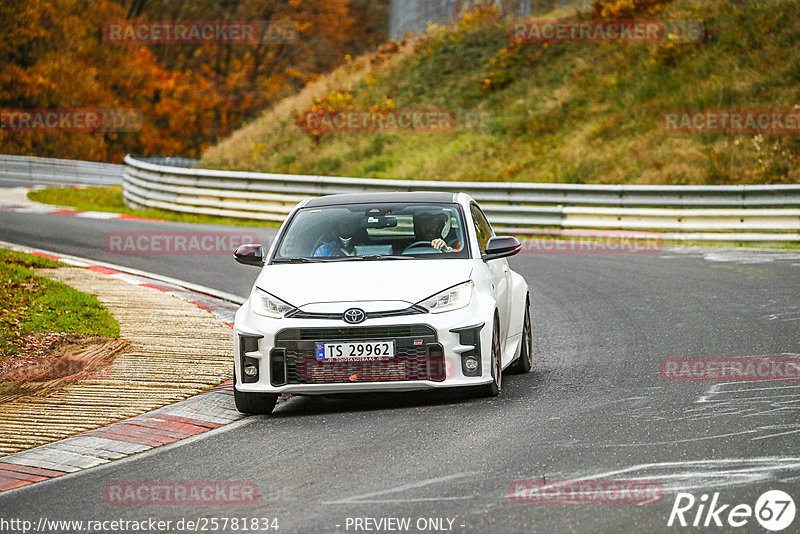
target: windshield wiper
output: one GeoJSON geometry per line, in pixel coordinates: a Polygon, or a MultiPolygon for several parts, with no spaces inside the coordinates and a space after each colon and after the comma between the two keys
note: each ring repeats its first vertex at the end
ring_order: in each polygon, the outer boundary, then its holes
{"type": "Polygon", "coordinates": [[[339,262],[346,261],[372,261],[388,259],[389,260],[398,260],[415,259],[411,256],[391,255],[365,255],[363,256],[352,256],[334,257],[326,259],[325,261],[339,262]]]}
{"type": "Polygon", "coordinates": [[[361,261],[392,260],[404,260],[415,259],[414,257],[401,255],[366,255],[362,256],[323,257],[306,258],[308,257],[286,257],[276,258],[272,260],[272,263],[314,263],[333,262],[352,261],[356,260],[361,261]]]}
{"type": "Polygon", "coordinates": [[[415,259],[411,256],[397,255],[367,255],[365,256],[359,256],[358,258],[368,261],[373,260],[382,260],[386,259],[391,260],[404,260],[415,259]]]}
{"type": "Polygon", "coordinates": [[[272,263],[318,263],[324,261],[324,260],[317,258],[294,257],[290,257],[286,258],[282,257],[280,258],[276,258],[272,260],[272,263]]]}

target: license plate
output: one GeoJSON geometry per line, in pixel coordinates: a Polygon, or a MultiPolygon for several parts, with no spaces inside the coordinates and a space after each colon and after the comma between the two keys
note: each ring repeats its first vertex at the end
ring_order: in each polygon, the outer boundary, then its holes
{"type": "Polygon", "coordinates": [[[317,360],[336,361],[378,361],[393,358],[395,357],[395,341],[369,341],[367,342],[327,343],[315,343],[317,360]]]}

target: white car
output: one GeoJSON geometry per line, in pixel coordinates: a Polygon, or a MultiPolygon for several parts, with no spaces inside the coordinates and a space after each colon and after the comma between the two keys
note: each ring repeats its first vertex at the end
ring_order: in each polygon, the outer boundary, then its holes
{"type": "Polygon", "coordinates": [[[288,215],[265,258],[261,245],[243,245],[233,254],[238,262],[262,267],[249,298],[237,312],[234,324],[234,394],[237,410],[250,414],[271,413],[280,394],[317,395],[352,392],[403,391],[455,387],[472,387],[485,396],[499,395],[504,368],[519,372],[528,372],[532,365],[530,301],[526,280],[509,268],[506,258],[519,252],[522,244],[514,237],[497,237],[477,203],[465,193],[398,192],[335,195],[303,200],[288,215]]]}

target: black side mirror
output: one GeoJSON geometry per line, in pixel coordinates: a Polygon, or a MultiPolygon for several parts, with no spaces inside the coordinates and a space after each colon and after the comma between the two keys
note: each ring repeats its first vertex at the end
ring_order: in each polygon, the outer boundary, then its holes
{"type": "Polygon", "coordinates": [[[515,255],[520,252],[522,248],[522,244],[516,237],[510,236],[498,236],[490,239],[487,243],[485,253],[481,255],[483,260],[486,261],[515,255]]]}
{"type": "Polygon", "coordinates": [[[263,257],[263,247],[259,244],[243,244],[236,248],[234,252],[234,257],[237,262],[241,264],[260,267],[264,266],[265,263],[263,257]]]}

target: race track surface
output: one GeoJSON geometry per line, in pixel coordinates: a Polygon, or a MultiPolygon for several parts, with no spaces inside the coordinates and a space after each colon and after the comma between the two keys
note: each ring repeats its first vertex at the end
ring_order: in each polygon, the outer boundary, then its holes
{"type": "MultiPolygon", "coordinates": [[[[177,520],[203,517],[278,518],[281,532],[355,532],[353,518],[431,518],[452,518],[452,532],[662,532],[684,530],[666,527],[677,491],[719,496],[720,504],[753,504],[766,489],[782,489],[800,500],[800,426],[798,381],[720,383],[664,380],[659,374],[662,358],[800,356],[800,252],[688,248],[664,250],[655,254],[524,254],[511,259],[512,267],[526,277],[531,289],[535,353],[533,373],[505,377],[502,396],[489,400],[442,392],[336,398],[294,398],[281,405],[272,416],[250,417],[220,430],[100,467],[0,494],[0,517],[60,520],[146,519],[177,520]],[[111,481],[255,481],[260,497],[249,506],[118,506],[104,502],[104,486],[111,481]],[[665,490],[660,502],[648,504],[577,504],[513,503],[508,498],[509,485],[518,480],[587,480],[656,480],[665,490]]],[[[148,256],[111,254],[104,250],[104,233],[111,231],[228,231],[232,228],[138,221],[100,221],[63,216],[0,212],[0,240],[124,265],[246,296],[259,270],[237,265],[229,255],[148,256]]],[[[255,229],[265,245],[276,230],[255,229]]],[[[760,531],[754,517],[741,532],[760,531]]]]}

